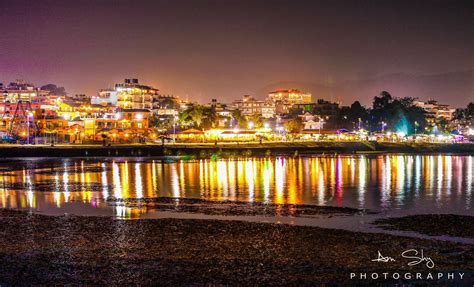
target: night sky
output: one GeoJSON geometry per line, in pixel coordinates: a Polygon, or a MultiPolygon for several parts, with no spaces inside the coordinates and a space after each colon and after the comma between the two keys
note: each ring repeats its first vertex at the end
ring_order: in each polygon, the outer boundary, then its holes
{"type": "Polygon", "coordinates": [[[357,98],[368,104],[376,93],[347,88],[348,83],[357,83],[357,87],[378,78],[376,88],[395,86],[392,73],[410,78],[410,88],[396,87],[397,96],[430,97],[424,88],[415,86],[431,82],[443,89],[444,100],[456,105],[462,105],[474,100],[472,72],[474,61],[474,1],[297,1],[207,1],[201,0],[139,1],[42,1],[0,0],[0,81],[5,83],[20,78],[38,85],[54,83],[65,87],[70,94],[81,93],[95,95],[99,89],[110,87],[128,77],[139,78],[141,82],[154,85],[164,92],[206,102],[213,98],[227,102],[247,94],[261,96],[266,87],[277,87],[281,82],[304,83],[301,88],[320,85],[335,87],[333,92],[310,90],[317,97],[330,97],[347,103],[357,98]],[[463,87],[459,88],[455,78],[458,72],[467,77],[468,83],[464,77],[463,87]],[[417,77],[436,74],[436,81],[419,81],[417,77]],[[443,86],[445,76],[451,86],[443,86]]]}

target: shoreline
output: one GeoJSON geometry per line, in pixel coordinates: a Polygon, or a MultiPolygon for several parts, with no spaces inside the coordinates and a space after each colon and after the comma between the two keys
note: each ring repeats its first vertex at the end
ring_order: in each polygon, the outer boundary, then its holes
{"type": "Polygon", "coordinates": [[[238,144],[232,143],[206,144],[186,144],[182,143],[161,145],[157,144],[131,144],[104,146],[100,145],[58,145],[53,147],[44,145],[0,145],[0,158],[27,157],[98,157],[102,156],[109,157],[156,157],[177,156],[185,158],[220,158],[258,156],[306,156],[328,154],[389,154],[393,153],[412,154],[453,154],[470,155],[474,154],[474,143],[453,144],[429,143],[418,144],[406,143],[380,143],[358,142],[295,142],[267,143],[244,143],[238,144]]]}
{"type": "Polygon", "coordinates": [[[332,283],[337,284],[363,285],[407,283],[442,285],[457,283],[467,283],[474,279],[473,250],[472,245],[380,234],[352,232],[342,230],[279,224],[189,219],[164,219],[122,220],[109,217],[59,216],[49,216],[2,209],[0,213],[0,230],[3,235],[0,239],[0,284],[13,285],[24,283],[34,284],[127,285],[139,282],[143,285],[200,285],[209,284],[250,285],[300,285],[332,283]],[[403,261],[392,264],[383,264],[371,261],[380,250],[387,256],[399,257],[400,253],[409,248],[424,249],[426,256],[431,256],[437,265],[431,270],[421,265],[409,266],[403,261]],[[425,279],[370,279],[350,278],[351,273],[383,274],[384,272],[406,274],[421,273],[425,279]],[[429,280],[425,278],[428,272],[434,273],[461,272],[465,273],[463,281],[429,280]]]}

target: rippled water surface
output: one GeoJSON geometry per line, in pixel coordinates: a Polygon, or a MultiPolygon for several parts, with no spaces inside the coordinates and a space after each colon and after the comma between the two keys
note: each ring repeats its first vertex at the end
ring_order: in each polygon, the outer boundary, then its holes
{"type": "Polygon", "coordinates": [[[285,157],[237,159],[182,161],[142,158],[47,159],[13,159],[0,161],[0,207],[26,209],[52,214],[72,213],[81,214],[113,214],[123,217],[137,217],[148,213],[147,208],[127,208],[107,205],[106,198],[184,197],[205,199],[214,201],[225,200],[326,205],[365,208],[377,211],[399,211],[409,213],[443,213],[472,214],[472,203],[474,156],[422,155],[356,156],[289,158],[285,157]]]}

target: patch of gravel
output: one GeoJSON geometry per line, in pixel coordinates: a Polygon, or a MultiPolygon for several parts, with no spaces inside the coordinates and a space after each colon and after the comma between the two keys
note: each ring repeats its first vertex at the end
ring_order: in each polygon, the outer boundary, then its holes
{"type": "Polygon", "coordinates": [[[434,236],[440,236],[445,235],[459,237],[474,238],[474,216],[467,216],[448,214],[428,214],[424,215],[417,215],[393,218],[380,219],[375,221],[374,223],[388,230],[394,230],[413,231],[424,234],[434,236]]]}
{"type": "Polygon", "coordinates": [[[108,204],[130,207],[144,207],[155,210],[196,213],[212,215],[235,215],[250,216],[259,215],[307,217],[312,217],[322,215],[329,215],[327,216],[337,215],[371,214],[372,212],[364,209],[360,209],[344,207],[318,206],[314,205],[286,204],[278,204],[254,202],[231,201],[227,200],[221,201],[213,201],[201,199],[179,198],[161,197],[136,199],[138,198],[119,199],[112,197],[107,199],[108,204]]]}
{"type": "MultiPolygon", "coordinates": [[[[474,279],[474,246],[438,241],[417,239],[378,234],[355,233],[347,231],[297,226],[230,221],[165,219],[155,220],[119,220],[112,217],[45,216],[10,210],[0,210],[0,285],[143,285],[147,286],[166,285],[243,285],[247,286],[264,285],[363,285],[407,283],[407,280],[393,281],[349,280],[349,272],[426,272],[426,266],[409,266],[405,263],[382,264],[371,261],[381,249],[385,256],[395,256],[404,250],[410,248],[424,249],[436,262],[436,267],[431,272],[465,270],[468,280],[474,279]],[[452,250],[457,250],[456,254],[451,254],[452,250]]],[[[432,287],[436,281],[418,282],[432,287]]]]}

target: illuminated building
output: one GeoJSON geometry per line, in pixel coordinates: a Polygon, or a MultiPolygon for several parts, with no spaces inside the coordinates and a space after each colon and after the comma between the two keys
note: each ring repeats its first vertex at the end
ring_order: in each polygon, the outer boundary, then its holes
{"type": "Polygon", "coordinates": [[[91,97],[91,104],[106,104],[117,105],[117,91],[109,89],[104,89],[99,92],[98,96],[95,96],[91,97]]]}
{"type": "Polygon", "coordinates": [[[15,81],[17,82],[13,82],[4,88],[3,84],[0,84],[0,89],[3,94],[3,102],[15,103],[20,100],[25,102],[27,101],[31,102],[34,97],[41,96],[45,96],[49,94],[49,92],[35,87],[27,82],[20,80],[15,81]]]}
{"type": "Polygon", "coordinates": [[[233,104],[234,108],[240,110],[240,111],[242,115],[247,117],[256,116],[261,116],[262,114],[262,109],[265,105],[265,101],[255,99],[255,98],[249,95],[244,95],[242,99],[243,100],[237,100],[233,102],[233,104]]]}
{"type": "Polygon", "coordinates": [[[268,93],[268,100],[274,103],[276,107],[276,114],[286,114],[293,105],[300,104],[306,104],[311,103],[312,99],[312,95],[308,93],[305,93],[297,89],[291,89],[287,90],[281,89],[268,93]]]}
{"type": "Polygon", "coordinates": [[[340,104],[331,102],[321,99],[319,99],[315,102],[311,103],[297,104],[293,105],[293,109],[297,109],[298,110],[302,112],[300,113],[306,112],[325,118],[332,118],[338,115],[339,105],[340,104]]]}
{"type": "Polygon", "coordinates": [[[446,104],[440,104],[434,100],[429,101],[425,102],[418,101],[414,101],[416,106],[422,108],[426,113],[426,119],[428,123],[432,125],[438,123],[442,119],[448,121],[452,120],[454,115],[455,109],[446,104]]]}
{"type": "Polygon", "coordinates": [[[274,103],[272,102],[267,101],[262,107],[262,117],[267,119],[274,118],[276,115],[276,108],[274,103]]]}
{"type": "Polygon", "coordinates": [[[93,97],[90,102],[96,104],[108,103],[124,109],[153,109],[154,100],[158,95],[159,90],[150,86],[143,85],[139,84],[138,79],[125,79],[124,83],[116,84],[113,90],[103,90],[100,92],[98,97],[93,97]]]}

